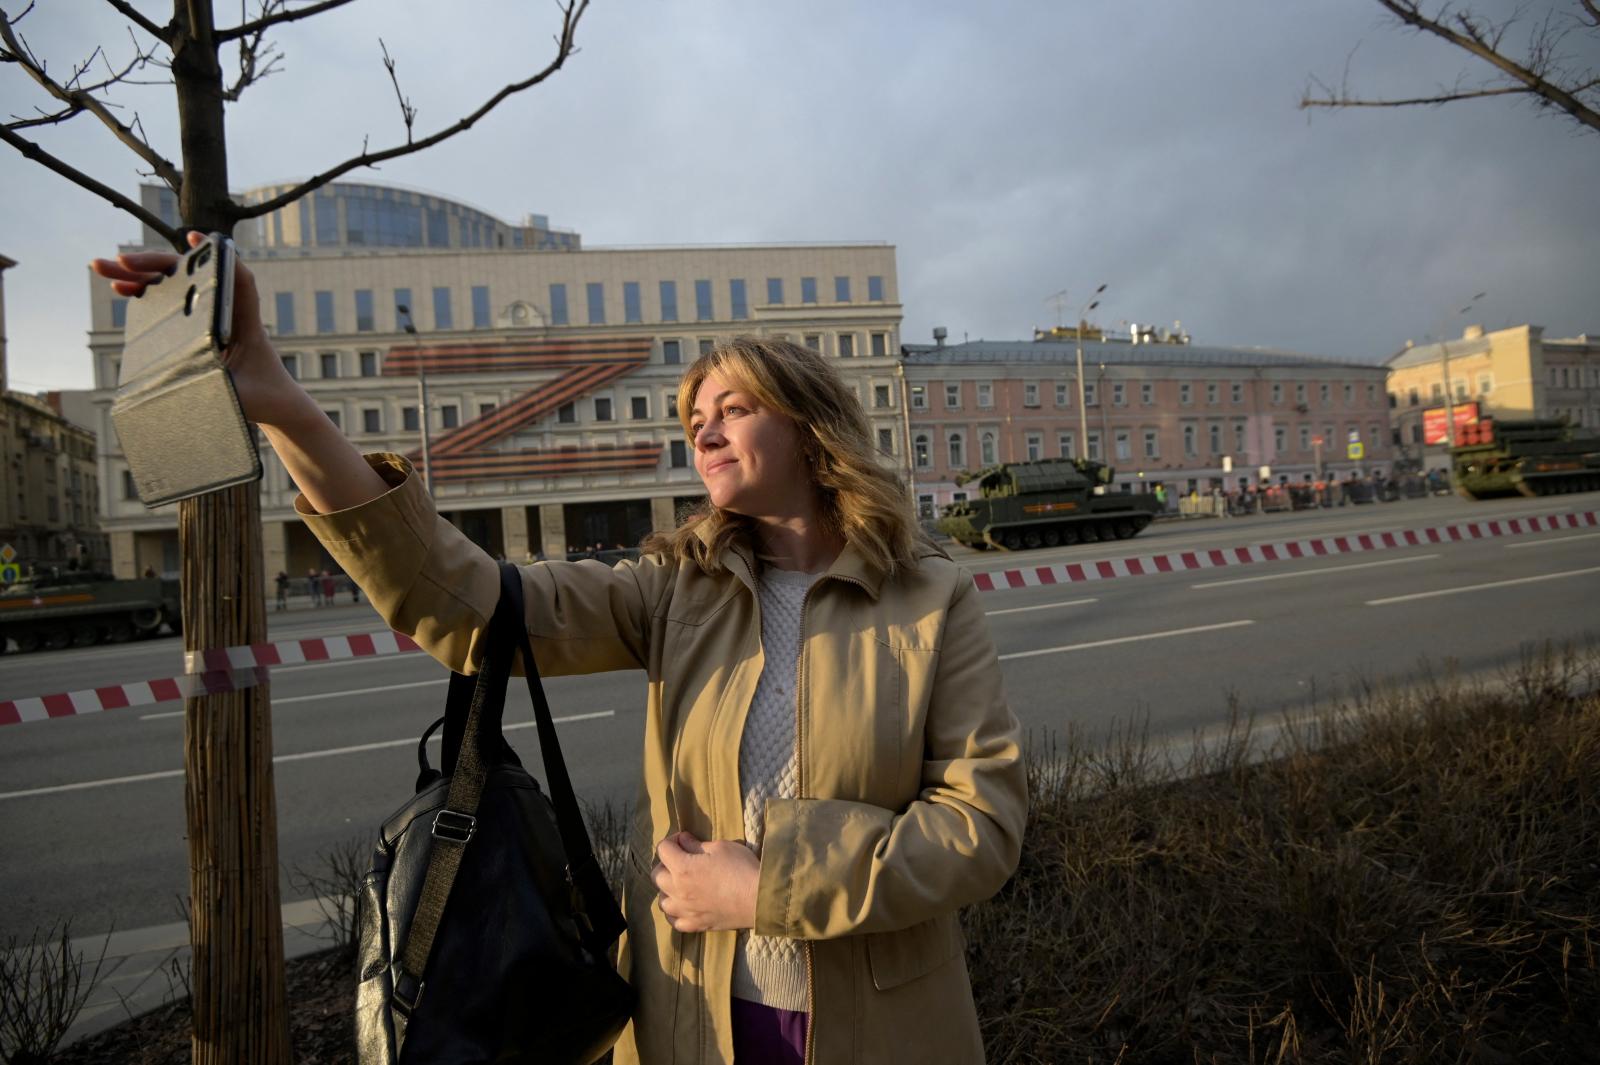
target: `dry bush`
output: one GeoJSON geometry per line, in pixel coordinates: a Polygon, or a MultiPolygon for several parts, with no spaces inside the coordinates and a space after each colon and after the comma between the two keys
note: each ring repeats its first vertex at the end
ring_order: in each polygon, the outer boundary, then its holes
{"type": "Polygon", "coordinates": [[[15,935],[9,936],[0,954],[0,1059],[10,1065],[44,1065],[50,1058],[100,980],[106,944],[92,966],[85,965],[84,954],[72,952],[69,919],[42,932],[36,928],[25,943],[15,935]]]}
{"type": "Polygon", "coordinates": [[[1406,693],[1373,691],[1282,725],[1269,743],[1242,717],[1222,735],[1170,758],[1139,731],[1126,731],[1097,747],[1075,732],[1059,742],[1029,743],[1031,810],[1021,867],[1001,894],[964,914],[974,984],[990,1062],[1305,1062],[1600,1062],[1600,650],[1529,652],[1500,685],[1469,687],[1438,677],[1406,693]]]}
{"type": "Polygon", "coordinates": [[[287,872],[287,879],[294,890],[313,898],[324,919],[323,937],[333,945],[335,963],[349,968],[355,962],[358,928],[358,905],[367,873],[371,867],[374,844],[369,834],[353,835],[318,852],[315,865],[309,868],[297,865],[287,872]]]}

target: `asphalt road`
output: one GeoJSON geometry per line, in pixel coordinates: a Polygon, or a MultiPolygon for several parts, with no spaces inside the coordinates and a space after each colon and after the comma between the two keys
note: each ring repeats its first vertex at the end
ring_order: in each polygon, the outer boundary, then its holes
{"type": "MultiPolygon", "coordinates": [[[[1450,665],[1470,675],[1492,674],[1516,662],[1522,646],[1537,641],[1582,639],[1600,633],[1600,531],[1569,531],[984,594],[1010,700],[1023,724],[1034,731],[1082,728],[1099,735],[1124,722],[1147,722],[1152,733],[1183,736],[1226,720],[1231,700],[1269,718],[1365,682],[1405,682],[1450,665]]],[[[183,799],[181,706],[177,703],[3,727],[0,737],[0,934],[22,933],[70,914],[78,935],[172,922],[187,884],[183,799]]],[[[416,738],[442,708],[446,674],[426,656],[415,654],[276,668],[272,677],[281,864],[313,869],[318,853],[349,838],[365,837],[407,797],[416,771],[416,738]]],[[[1003,555],[954,550],[975,571],[1542,514],[1600,509],[1600,494],[1474,504],[1448,497],[1305,513],[1157,525],[1136,541],[1003,555]]],[[[547,680],[569,765],[583,797],[595,802],[631,799],[641,741],[644,691],[640,674],[622,673],[547,680]]],[[[0,696],[17,697],[170,676],[180,671],[181,648],[175,638],[135,644],[0,658],[0,696]]],[[[273,614],[272,639],[374,631],[382,625],[367,606],[273,614]]],[[[526,692],[514,687],[507,717],[512,739],[532,765],[535,747],[526,692]]]]}

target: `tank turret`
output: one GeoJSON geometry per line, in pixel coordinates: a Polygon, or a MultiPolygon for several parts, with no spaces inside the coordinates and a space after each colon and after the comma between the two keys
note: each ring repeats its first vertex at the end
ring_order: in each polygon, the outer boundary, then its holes
{"type": "Polygon", "coordinates": [[[1478,499],[1512,495],[1539,496],[1600,490],[1600,437],[1579,434],[1565,419],[1504,420],[1484,418],[1474,424],[1460,427],[1451,456],[1457,492],[1468,498],[1478,499]]]}
{"type": "Polygon", "coordinates": [[[957,483],[977,485],[978,498],[948,504],[936,527],[964,545],[980,549],[995,547],[1010,550],[1132,537],[1148,525],[1159,508],[1152,494],[1107,493],[1115,471],[1094,461],[1059,458],[992,466],[963,477],[957,483]]]}

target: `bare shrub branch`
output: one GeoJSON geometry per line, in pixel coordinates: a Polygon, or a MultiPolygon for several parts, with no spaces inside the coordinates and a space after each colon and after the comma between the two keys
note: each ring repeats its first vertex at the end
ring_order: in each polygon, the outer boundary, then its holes
{"type": "MultiPolygon", "coordinates": [[[[398,82],[395,62],[390,56],[381,37],[379,41],[383,56],[383,63],[389,75],[396,94],[406,132],[406,139],[408,144],[413,141],[413,128],[417,110],[404,95],[398,82]]],[[[365,141],[363,148],[365,152],[365,141]]]]}
{"type": "Polygon", "coordinates": [[[324,0],[302,8],[292,9],[288,7],[288,0],[264,0],[261,13],[257,18],[228,29],[215,31],[214,39],[218,44],[259,34],[268,28],[310,17],[345,5],[352,0],[324,0]]]}

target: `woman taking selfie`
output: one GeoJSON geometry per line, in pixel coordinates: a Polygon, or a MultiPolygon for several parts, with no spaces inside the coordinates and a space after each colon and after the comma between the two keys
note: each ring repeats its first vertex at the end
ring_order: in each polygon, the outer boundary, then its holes
{"type": "MultiPolygon", "coordinates": [[[[616,1048],[618,1063],[979,1062],[983,1055],[956,911],[997,891],[1016,866],[1027,802],[1017,723],[1005,703],[996,655],[972,581],[916,528],[903,484],[878,464],[867,418],[853,392],[819,354],[783,341],[742,337],[699,358],[681,380],[678,408],[708,499],[676,531],[652,535],[637,562],[540,562],[521,567],[533,654],[545,676],[641,668],[649,684],[643,760],[624,902],[629,927],[618,965],[638,993],[634,1019],[616,1048]]],[[[303,520],[389,623],[454,671],[474,671],[500,590],[496,562],[441,517],[404,457],[359,454],[283,367],[262,327],[253,279],[240,265],[230,369],[246,416],[260,426],[302,493],[295,503],[303,520]]],[[[138,296],[175,258],[152,252],[94,264],[122,295],[138,296]]]]}

